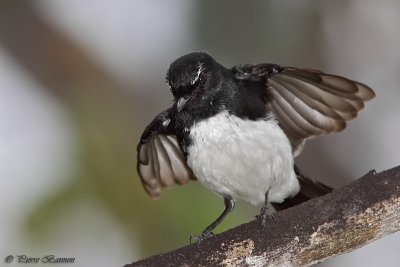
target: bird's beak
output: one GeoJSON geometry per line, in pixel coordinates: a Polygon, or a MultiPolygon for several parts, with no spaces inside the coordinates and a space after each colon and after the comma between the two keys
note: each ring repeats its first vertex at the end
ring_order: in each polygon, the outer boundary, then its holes
{"type": "Polygon", "coordinates": [[[187,102],[189,98],[187,97],[182,97],[178,100],[177,105],[177,111],[179,112],[183,109],[187,102]]]}

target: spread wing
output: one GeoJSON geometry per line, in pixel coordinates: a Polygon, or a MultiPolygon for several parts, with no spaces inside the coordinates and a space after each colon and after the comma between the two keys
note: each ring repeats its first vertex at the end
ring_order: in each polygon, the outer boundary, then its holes
{"type": "Polygon", "coordinates": [[[174,134],[169,124],[171,120],[169,116],[170,109],[168,109],[157,116],[146,128],[137,147],[137,170],[144,188],[151,198],[155,198],[159,197],[162,188],[169,187],[175,184],[184,185],[191,179],[195,179],[191,170],[188,166],[182,151],[178,143],[177,138],[174,134]]]}
{"type": "Polygon", "coordinates": [[[332,132],[337,132],[344,129],[347,122],[357,116],[358,112],[364,108],[364,102],[372,99],[375,95],[373,91],[367,86],[358,82],[350,80],[346,78],[321,72],[315,70],[286,67],[282,67],[274,64],[259,64],[255,65],[243,65],[232,68],[233,73],[237,79],[253,82],[262,82],[265,86],[266,94],[271,98],[266,104],[268,110],[272,110],[276,116],[282,128],[292,143],[301,146],[304,144],[304,140],[332,132]]]}

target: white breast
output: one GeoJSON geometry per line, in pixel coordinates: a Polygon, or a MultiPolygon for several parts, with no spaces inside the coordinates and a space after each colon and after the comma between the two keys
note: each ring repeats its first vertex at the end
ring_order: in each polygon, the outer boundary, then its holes
{"type": "Polygon", "coordinates": [[[188,164],[199,181],[206,187],[220,195],[228,195],[242,199],[256,205],[264,202],[265,194],[269,189],[269,202],[282,202],[285,198],[295,194],[299,191],[299,184],[293,169],[293,160],[290,143],[286,136],[273,118],[266,120],[253,121],[249,120],[243,120],[226,112],[223,112],[215,116],[195,124],[190,131],[190,136],[194,142],[188,147],[188,164]]]}

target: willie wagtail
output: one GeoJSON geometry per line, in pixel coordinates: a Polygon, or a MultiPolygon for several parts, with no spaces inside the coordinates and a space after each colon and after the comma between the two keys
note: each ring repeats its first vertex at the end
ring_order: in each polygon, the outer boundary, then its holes
{"type": "MultiPolygon", "coordinates": [[[[212,236],[212,231],[234,207],[236,198],[244,199],[254,205],[263,204],[260,216],[265,223],[266,205],[270,202],[280,203],[298,193],[301,185],[306,190],[315,182],[297,180],[293,158],[301,153],[306,140],[332,132],[338,132],[345,128],[346,122],[356,117],[358,112],[363,109],[365,101],[372,99],[376,94],[366,85],[338,76],[324,73],[316,70],[285,67],[274,64],[249,64],[226,68],[218,63],[209,54],[202,52],[195,52],[180,57],[171,64],[166,78],[174,99],[172,106],[159,114],[146,128],[137,147],[138,155],[137,169],[145,190],[153,198],[159,197],[162,188],[177,184],[182,185],[191,180],[197,180],[207,188],[223,198],[225,206],[224,212],[195,239],[200,240],[212,236]]],[[[325,188],[316,182],[317,187],[325,188]]]]}

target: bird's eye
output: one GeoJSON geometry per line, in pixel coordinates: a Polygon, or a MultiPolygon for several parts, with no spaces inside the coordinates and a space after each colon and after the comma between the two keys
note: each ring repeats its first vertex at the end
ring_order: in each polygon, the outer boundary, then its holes
{"type": "Polygon", "coordinates": [[[199,76],[198,82],[200,85],[204,85],[206,82],[206,77],[204,73],[201,73],[199,76]]]}
{"type": "Polygon", "coordinates": [[[203,76],[205,75],[200,74],[199,81],[200,84],[204,84],[206,81],[205,77],[203,76]]]}

